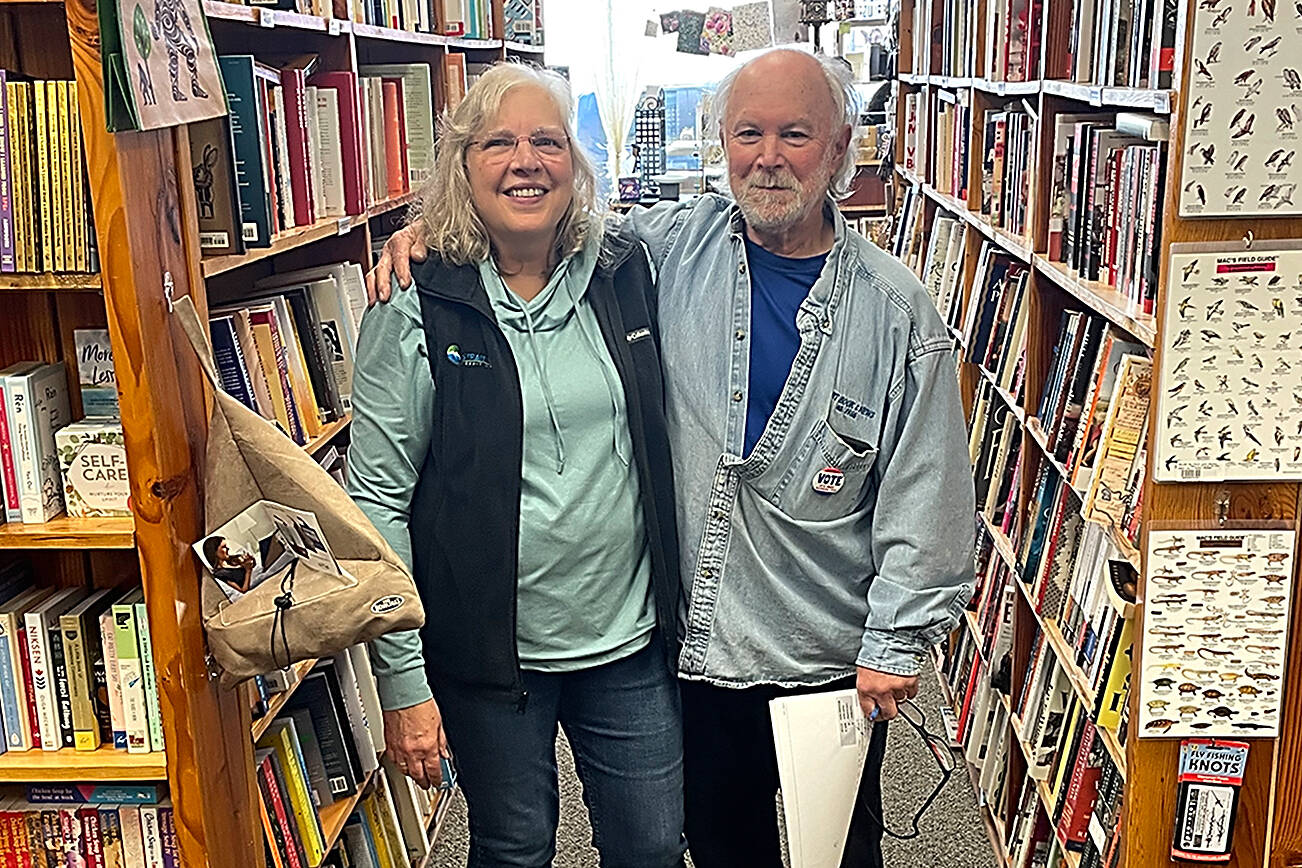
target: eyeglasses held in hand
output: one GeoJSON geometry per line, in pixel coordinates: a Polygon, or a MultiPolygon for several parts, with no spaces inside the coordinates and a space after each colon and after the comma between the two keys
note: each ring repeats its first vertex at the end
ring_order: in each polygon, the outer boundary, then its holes
{"type": "Polygon", "coordinates": [[[562,132],[549,130],[538,130],[528,135],[516,136],[496,134],[482,140],[471,141],[469,145],[490,161],[507,159],[514,155],[521,141],[528,141],[537,155],[544,158],[556,158],[566,153],[569,146],[569,137],[562,132]]]}
{"type": "Polygon", "coordinates": [[[940,780],[912,817],[910,832],[900,833],[888,828],[884,820],[860,797],[860,806],[885,834],[898,840],[911,840],[920,837],[919,821],[947,784],[957,767],[957,762],[947,736],[927,731],[925,713],[912,700],[899,701],[897,719],[902,719],[919,733],[941,772],[940,780]]]}

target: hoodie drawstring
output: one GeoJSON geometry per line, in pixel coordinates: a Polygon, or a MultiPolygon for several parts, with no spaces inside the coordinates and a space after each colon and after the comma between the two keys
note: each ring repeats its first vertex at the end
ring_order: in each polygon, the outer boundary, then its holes
{"type": "Polygon", "coordinates": [[[617,422],[619,417],[617,397],[614,384],[606,362],[600,355],[600,350],[578,311],[579,303],[575,297],[569,281],[565,281],[566,290],[574,309],[580,333],[591,356],[596,363],[606,386],[611,409],[612,450],[625,468],[629,467],[631,460],[621,443],[618,435],[617,422]]]}
{"type": "Polygon", "coordinates": [[[523,313],[531,351],[538,373],[544,400],[554,437],[557,464],[556,471],[559,476],[563,472],[566,458],[563,436],[558,421],[555,409],[555,403],[540,353],[536,345],[536,337],[533,320],[527,304],[520,304],[523,313]]]}

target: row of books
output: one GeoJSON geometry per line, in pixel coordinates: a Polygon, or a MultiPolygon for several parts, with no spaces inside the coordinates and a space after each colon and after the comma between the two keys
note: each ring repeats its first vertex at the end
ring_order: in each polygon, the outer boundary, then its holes
{"type": "Polygon", "coordinates": [[[300,446],[321,435],[327,424],[345,418],[350,411],[354,354],[366,301],[363,274],[356,263],[338,263],[270,276],[255,282],[253,290],[237,302],[217,305],[209,309],[214,355],[223,390],[280,428],[300,446]]]}
{"type": "Polygon", "coordinates": [[[1028,302],[1030,270],[1028,265],[1010,256],[986,240],[981,248],[973,281],[973,288],[962,329],[966,352],[965,359],[985,371],[998,386],[1019,399],[1024,390],[1026,371],[1026,350],[1031,306],[1028,302]]]}
{"type": "Polygon", "coordinates": [[[413,32],[437,33],[435,0],[229,0],[242,4],[275,10],[281,10],[325,18],[331,18],[413,32]]]}
{"type": "Polygon", "coordinates": [[[442,62],[446,97],[446,107],[449,112],[455,109],[465,97],[469,89],[494,64],[467,61],[466,56],[456,52],[450,51],[444,53],[442,62]]]}
{"type": "Polygon", "coordinates": [[[1044,3],[1040,0],[987,0],[985,6],[985,51],[986,67],[982,74],[987,80],[1013,82],[1031,81],[1039,78],[1040,60],[1041,22],[1044,3]]]}
{"type": "Polygon", "coordinates": [[[973,468],[977,510],[998,527],[1005,527],[1016,514],[1020,495],[1021,452],[1024,438],[1020,420],[1004,399],[990,395],[994,388],[987,380],[978,386],[978,399],[974,403],[969,445],[973,468]]]}
{"type": "Polygon", "coordinates": [[[925,21],[914,23],[914,33],[928,35],[928,39],[915,39],[912,69],[916,71],[924,70],[933,75],[964,77],[974,75],[975,15],[979,4],[974,0],[933,0],[913,6],[915,15],[927,16],[925,21]]]}
{"type": "MultiPolygon", "coordinates": [[[[74,517],[128,516],[130,491],[121,422],[114,416],[90,417],[72,423],[67,366],[63,362],[47,363],[26,360],[0,370],[0,522],[45,523],[65,512],[74,517]]],[[[101,387],[88,386],[82,391],[84,406],[92,406],[101,387]]],[[[104,402],[106,408],[117,406],[115,401],[104,402]]]]}
{"type": "Polygon", "coordinates": [[[1052,8],[1048,44],[1044,59],[1045,77],[1101,86],[1167,89],[1171,87],[1175,61],[1180,4],[1174,0],[1075,0],[1052,8]]]}
{"type": "Polygon", "coordinates": [[[966,200],[968,185],[967,173],[968,163],[967,154],[972,110],[967,103],[968,91],[936,90],[934,129],[932,140],[934,175],[934,186],[941,193],[966,200]]]}
{"type": "Polygon", "coordinates": [[[960,326],[964,289],[962,283],[968,228],[967,222],[938,209],[934,219],[921,269],[916,271],[942,318],[950,328],[957,330],[960,326]]]}
{"type": "MultiPolygon", "coordinates": [[[[180,865],[174,809],[168,796],[142,803],[116,803],[96,797],[54,802],[41,793],[29,793],[29,798],[13,797],[0,799],[0,865],[80,865],[86,868],[151,868],[155,866],[176,866],[180,865]]],[[[112,787],[93,789],[124,790],[126,795],[132,796],[131,788],[112,787]]],[[[63,788],[32,787],[37,790],[63,788]]]]}
{"type": "Polygon", "coordinates": [[[275,68],[249,55],[223,55],[219,59],[230,109],[229,117],[192,126],[191,157],[199,214],[201,248],[206,255],[241,253],[247,248],[269,248],[277,235],[324,220],[364,214],[369,207],[412,191],[427,179],[433,156],[434,132],[433,90],[429,63],[411,63],[362,66],[359,72],[321,70],[318,57],[308,53],[282,61],[275,68]]]}
{"type": "Polygon", "coordinates": [[[95,234],[83,143],[76,81],[32,79],[0,68],[0,272],[97,272],[99,268],[98,242],[95,234]]]}
{"type": "Polygon", "coordinates": [[[1115,821],[1123,778],[1107,751],[1096,711],[1079,702],[1066,672],[1046,644],[1043,634],[1037,635],[1026,679],[1016,691],[1010,683],[1011,606],[1006,587],[998,582],[994,572],[1006,568],[1001,559],[985,557],[979,565],[978,582],[986,588],[974,601],[983,610],[994,601],[995,622],[980,617],[977,636],[965,629],[954,634],[937,665],[948,686],[956,722],[955,739],[972,767],[982,802],[998,807],[1006,803],[1010,749],[1024,753],[1027,775],[1022,784],[1013,821],[1007,825],[1004,843],[1011,867],[1057,864],[1063,850],[1084,854],[1086,859],[1101,859],[1117,848],[1115,821]],[[990,628],[1005,638],[991,642],[990,628]]]}
{"type": "Polygon", "coordinates": [[[405,868],[428,853],[431,844],[429,827],[444,790],[422,790],[378,754],[383,748],[382,714],[366,649],[358,646],[317,662],[298,683],[290,681],[277,685],[292,691],[274,719],[264,725],[254,753],[261,813],[271,864],[279,868],[307,868],[321,865],[335,845],[322,821],[323,811],[343,801],[351,809],[338,843],[347,864],[392,868],[405,868]]]}
{"type": "Polygon", "coordinates": [[[1151,314],[1155,303],[1160,264],[1157,252],[1160,248],[1162,182],[1165,177],[1168,124],[1148,115],[1123,113],[1113,116],[1093,114],[1058,114],[1053,120],[1054,142],[1048,235],[1048,258],[1063,263],[1083,278],[1107,283],[1151,314]]]}
{"type": "Polygon", "coordinates": [[[0,570],[0,725],[3,729],[4,750],[95,750],[105,743],[132,754],[164,750],[157,681],[149,627],[142,588],[119,589],[53,588],[32,586],[32,573],[23,561],[0,570]]]}
{"type": "Polygon", "coordinates": [[[1007,111],[987,111],[983,117],[982,195],[979,212],[988,216],[992,224],[1019,236],[1027,236],[1031,177],[1034,172],[1035,157],[1036,125],[1032,114],[1022,109],[1010,107],[1007,111]]]}

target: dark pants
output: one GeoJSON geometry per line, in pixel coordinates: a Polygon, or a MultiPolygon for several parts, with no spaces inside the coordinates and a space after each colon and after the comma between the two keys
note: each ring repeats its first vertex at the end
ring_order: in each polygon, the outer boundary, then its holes
{"type": "MultiPolygon", "coordinates": [[[[742,689],[733,689],[680,680],[683,713],[686,825],[689,850],[696,868],[779,868],[782,864],[775,797],[780,783],[768,703],[773,698],[855,686],[852,679],[812,688],[783,688],[764,686],[742,689]]],[[[881,829],[858,808],[853,814],[842,864],[843,868],[882,868],[881,829]]],[[[874,724],[858,798],[881,816],[882,804],[880,779],[887,732],[885,723],[874,724]]]]}
{"type": "Polygon", "coordinates": [[[592,824],[594,841],[604,868],[671,868],[683,865],[682,743],[677,688],[658,640],[638,653],[605,665],[568,673],[523,672],[528,701],[522,714],[514,704],[442,683],[433,689],[458,766],[459,782],[467,801],[471,842],[469,861],[470,868],[543,868],[552,864],[559,813],[559,799],[555,745],[558,724],[563,727],[572,749],[592,824]]]}

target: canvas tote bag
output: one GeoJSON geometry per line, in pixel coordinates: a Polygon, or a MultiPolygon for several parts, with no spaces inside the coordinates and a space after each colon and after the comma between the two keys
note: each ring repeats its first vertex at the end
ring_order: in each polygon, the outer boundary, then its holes
{"type": "Polygon", "coordinates": [[[203,616],[210,652],[221,670],[222,682],[227,685],[307,659],[325,657],[390,632],[421,628],[425,614],[412,578],[405,565],[342,488],[315,460],[267,421],[221,389],[210,346],[190,296],[174,302],[176,313],[213,387],[213,407],[208,434],[204,482],[205,531],[209,535],[260,499],[314,513],[344,576],[314,570],[298,561],[285,576],[268,578],[237,599],[230,600],[212,576],[205,573],[202,589],[203,616]]]}

